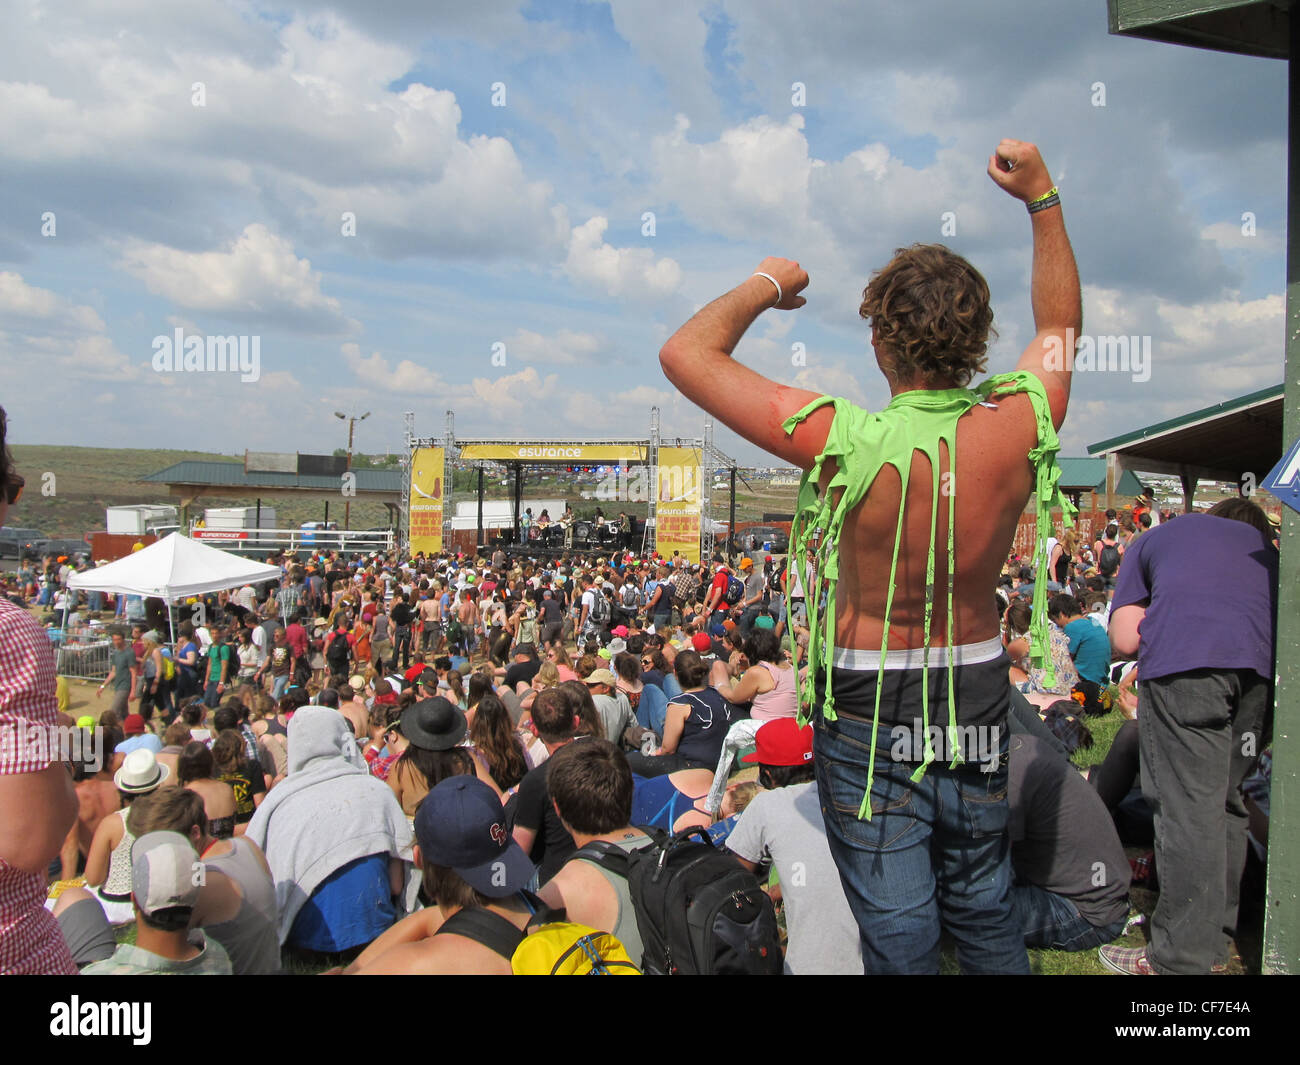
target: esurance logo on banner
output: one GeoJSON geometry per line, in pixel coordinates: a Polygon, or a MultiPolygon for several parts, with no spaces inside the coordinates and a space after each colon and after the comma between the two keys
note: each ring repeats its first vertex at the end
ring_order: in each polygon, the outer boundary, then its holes
{"type": "Polygon", "coordinates": [[[412,554],[422,551],[428,554],[442,551],[445,468],[445,450],[441,448],[421,448],[412,455],[409,522],[410,550],[412,554]]]}
{"type": "Polygon", "coordinates": [[[656,518],[656,547],[661,555],[671,558],[674,552],[692,562],[699,562],[702,500],[702,454],[699,448],[675,448],[661,447],[659,451],[656,518]]]}
{"type": "Polygon", "coordinates": [[[465,461],[546,461],[569,462],[644,462],[646,458],[646,447],[635,444],[611,445],[590,445],[538,442],[519,444],[467,444],[461,447],[460,458],[465,461]]]}
{"type": "Polygon", "coordinates": [[[517,457],[523,459],[578,459],[582,457],[583,448],[579,447],[557,447],[526,446],[517,448],[517,457]]]}

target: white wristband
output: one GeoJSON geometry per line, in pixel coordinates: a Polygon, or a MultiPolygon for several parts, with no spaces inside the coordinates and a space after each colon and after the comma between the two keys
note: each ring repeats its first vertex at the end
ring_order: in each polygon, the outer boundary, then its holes
{"type": "Polygon", "coordinates": [[[760,276],[765,278],[771,282],[776,288],[778,296],[777,301],[778,305],[783,298],[783,293],[781,287],[774,277],[766,273],[757,270],[752,276],[760,276]]]}

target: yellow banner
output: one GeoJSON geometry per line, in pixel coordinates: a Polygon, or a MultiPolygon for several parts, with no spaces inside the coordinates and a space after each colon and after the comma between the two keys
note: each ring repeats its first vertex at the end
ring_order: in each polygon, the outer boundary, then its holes
{"type": "Polygon", "coordinates": [[[633,463],[647,461],[647,447],[635,444],[615,445],[585,445],[573,443],[543,442],[508,444],[468,444],[461,447],[460,458],[466,461],[481,460],[504,461],[543,461],[565,463],[607,462],[625,460],[633,463]]]}
{"type": "Polygon", "coordinates": [[[669,558],[676,552],[691,562],[700,562],[700,546],[702,487],[702,454],[700,448],[680,448],[660,447],[659,452],[656,517],[656,547],[661,556],[669,558]]]}
{"type": "Polygon", "coordinates": [[[410,550],[412,555],[422,551],[427,555],[439,553],[443,547],[443,523],[445,467],[445,449],[438,447],[417,449],[412,456],[409,520],[410,550]]]}

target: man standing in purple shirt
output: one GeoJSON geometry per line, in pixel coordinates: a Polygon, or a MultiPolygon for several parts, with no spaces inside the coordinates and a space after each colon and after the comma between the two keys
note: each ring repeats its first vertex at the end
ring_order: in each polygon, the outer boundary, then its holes
{"type": "Polygon", "coordinates": [[[1140,755],[1144,795],[1153,808],[1160,893],[1146,948],[1102,947],[1099,958],[1109,969],[1128,974],[1204,974],[1225,963],[1236,927],[1239,885],[1245,862],[1247,814],[1240,792],[1241,781],[1268,741],[1274,693],[1278,557],[1265,513],[1247,499],[1221,501],[1205,515],[1186,515],[1147,531],[1125,554],[1113,600],[1109,632],[1116,656],[1138,655],[1140,755]]]}

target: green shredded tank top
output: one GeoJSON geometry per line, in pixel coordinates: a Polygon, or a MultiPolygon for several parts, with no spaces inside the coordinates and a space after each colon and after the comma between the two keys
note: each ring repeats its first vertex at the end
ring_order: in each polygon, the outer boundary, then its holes
{"type": "MultiPolygon", "coordinates": [[[[929,732],[928,677],[931,623],[933,617],[941,442],[947,446],[950,474],[955,478],[958,459],[956,441],[958,419],[976,404],[993,396],[1026,393],[1031,400],[1037,424],[1037,444],[1027,455],[1035,476],[1037,534],[1035,573],[1046,574],[1046,542],[1052,533],[1051,510],[1059,506],[1066,524],[1073,525],[1074,508],[1059,490],[1058,443],[1043,382],[1027,370],[992,376],[973,389],[919,390],[897,394],[883,411],[873,414],[841,398],[821,396],[782,423],[787,436],[815,410],[832,403],[835,413],[824,450],[801,479],[790,539],[791,565],[803,565],[809,544],[814,546],[812,582],[805,590],[809,622],[808,672],[799,682],[799,724],[812,717],[817,674],[825,675],[825,693],[820,710],[826,720],[836,720],[832,678],[840,536],[846,515],[863,499],[880,470],[888,464],[898,472],[903,488],[893,546],[880,654],[882,673],[889,645],[890,621],[901,538],[913,456],[918,452],[928,457],[933,472],[931,526],[925,593],[922,704],[923,759],[911,778],[918,782],[935,756],[929,732]],[[837,469],[824,492],[819,488],[824,464],[833,458],[837,469]]],[[[1045,671],[1047,684],[1054,683],[1046,616],[1046,580],[1034,581],[1030,660],[1045,671]]],[[[955,506],[948,506],[946,614],[949,641],[953,632],[953,575],[955,571],[955,506]]],[[[953,655],[948,655],[949,733],[954,768],[963,760],[957,738],[953,655]]],[[[874,762],[873,757],[858,818],[870,820],[874,762]]],[[[877,683],[871,746],[876,747],[882,686],[877,683]]],[[[792,629],[791,648],[798,660],[792,629]]]]}

